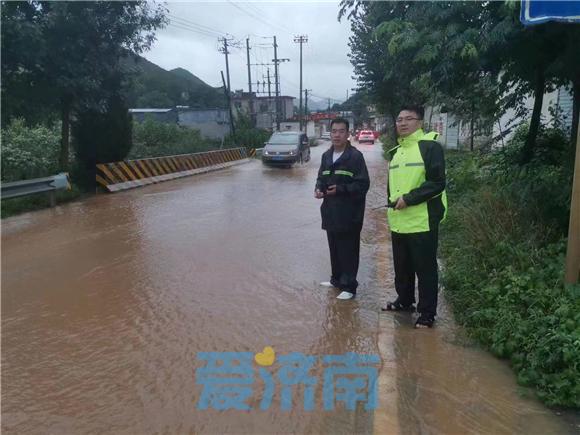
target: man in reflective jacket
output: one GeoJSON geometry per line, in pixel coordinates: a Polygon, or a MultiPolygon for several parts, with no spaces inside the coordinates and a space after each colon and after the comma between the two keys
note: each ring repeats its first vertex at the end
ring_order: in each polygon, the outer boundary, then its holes
{"type": "Polygon", "coordinates": [[[337,118],[331,121],[331,135],[332,145],[322,156],[315,189],[315,197],[324,201],[321,206],[322,224],[322,229],[326,230],[329,246],[332,272],[330,281],[321,283],[322,286],[335,287],[343,291],[336,298],[345,300],[353,298],[356,294],[358,283],[356,279],[359,263],[360,237],[364,216],[366,194],[370,185],[367,167],[362,153],[349,143],[349,123],[347,119],[337,118]]]}
{"type": "Polygon", "coordinates": [[[402,109],[395,121],[398,135],[398,146],[390,150],[388,194],[389,200],[388,219],[392,237],[393,257],[395,273],[395,287],[398,297],[395,301],[389,302],[384,310],[397,311],[413,311],[415,300],[415,275],[417,276],[419,295],[417,310],[420,314],[415,324],[417,328],[432,327],[436,315],[438,287],[438,268],[436,259],[438,243],[438,226],[445,216],[447,208],[445,189],[445,162],[442,146],[436,141],[437,133],[424,133],[422,126],[424,111],[422,107],[410,106],[402,109]]]}

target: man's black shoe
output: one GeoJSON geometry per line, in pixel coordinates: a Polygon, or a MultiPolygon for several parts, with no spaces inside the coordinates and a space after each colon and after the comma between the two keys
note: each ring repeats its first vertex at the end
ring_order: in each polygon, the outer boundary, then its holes
{"type": "Polygon", "coordinates": [[[386,306],[386,307],[380,309],[383,311],[391,311],[410,312],[414,312],[416,307],[412,304],[408,305],[402,305],[398,299],[390,303],[389,301],[386,306]]]}

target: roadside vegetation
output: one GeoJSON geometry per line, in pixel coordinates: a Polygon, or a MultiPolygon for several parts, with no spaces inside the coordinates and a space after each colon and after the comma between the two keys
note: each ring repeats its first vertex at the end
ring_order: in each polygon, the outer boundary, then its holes
{"type": "Polygon", "coordinates": [[[567,240],[572,176],[580,107],[580,57],[576,55],[580,26],[568,26],[552,22],[526,28],[519,20],[519,2],[365,2],[357,0],[342,0],[340,15],[350,21],[353,34],[350,54],[360,93],[387,118],[387,134],[382,139],[385,150],[395,146],[393,125],[401,105],[413,103],[428,106],[453,115],[469,130],[468,151],[447,152],[449,214],[442,231],[441,254],[444,264],[442,282],[457,319],[481,344],[500,357],[509,359],[521,384],[533,387],[546,405],[580,407],[580,285],[566,286],[564,282],[564,258],[567,240]],[[556,115],[550,129],[541,123],[544,94],[557,88],[570,91],[572,98],[571,122],[562,124],[556,115]],[[507,110],[515,114],[514,124],[500,126],[500,136],[492,137],[491,131],[507,110]],[[509,142],[500,138],[520,124],[509,142]],[[567,124],[566,130],[552,128],[567,124]]]}
{"type": "MultiPolygon", "coordinates": [[[[7,182],[51,176],[58,173],[58,161],[60,141],[60,122],[55,122],[48,126],[38,125],[31,127],[27,127],[23,119],[19,118],[12,121],[1,130],[1,139],[2,143],[1,158],[2,182],[7,182]]],[[[1,213],[2,218],[24,212],[49,207],[48,194],[39,194],[32,196],[2,200],[1,213]]],[[[57,191],[57,203],[63,203],[77,198],[82,194],[76,186],[70,191],[57,191]]]]}
{"type": "Polygon", "coordinates": [[[245,147],[248,149],[262,148],[264,144],[270,137],[272,133],[266,130],[254,127],[253,127],[249,117],[243,113],[238,113],[235,124],[236,130],[235,138],[232,134],[225,137],[225,148],[231,148],[241,146],[245,147]]]}
{"type": "MultiPolygon", "coordinates": [[[[134,159],[193,153],[214,150],[224,146],[220,141],[203,138],[197,130],[148,119],[141,123],[133,123],[129,120],[115,123],[105,115],[97,113],[84,113],[73,125],[73,147],[72,164],[69,170],[72,182],[72,191],[57,191],[57,203],[66,202],[77,198],[84,193],[94,192],[94,160],[84,155],[92,150],[97,154],[99,162],[108,162],[126,159],[134,159]],[[88,162],[87,168],[82,162],[88,162]]],[[[12,121],[2,129],[2,147],[1,151],[2,171],[2,182],[7,182],[51,176],[59,173],[59,154],[61,134],[61,122],[56,121],[47,126],[41,124],[27,126],[24,120],[20,118],[12,121]]],[[[29,196],[2,201],[1,216],[5,217],[28,211],[49,207],[48,195],[43,194],[29,196]]]]}
{"type": "Polygon", "coordinates": [[[133,145],[126,158],[133,159],[195,153],[219,149],[222,145],[221,141],[203,138],[198,130],[171,124],[158,122],[152,119],[146,119],[145,121],[133,124],[133,145]]]}
{"type": "MultiPolygon", "coordinates": [[[[165,5],[143,1],[93,2],[89,4],[70,2],[44,2],[32,0],[25,2],[9,2],[2,6],[2,149],[2,181],[7,182],[54,175],[60,172],[69,172],[73,187],[70,192],[57,192],[57,202],[96,192],[96,164],[129,159],[193,153],[241,145],[251,148],[260,147],[269,136],[267,132],[251,128],[248,121],[241,118],[236,137],[220,141],[203,138],[197,130],[147,120],[141,124],[133,122],[128,112],[129,104],[189,105],[193,107],[216,107],[224,104],[222,92],[207,85],[185,70],[179,69],[167,72],[139,57],[154,44],[156,31],[169,23],[165,5]]],[[[2,217],[46,207],[49,201],[44,194],[2,201],[2,217]]]]}
{"type": "MultiPolygon", "coordinates": [[[[522,125],[503,149],[492,149],[447,151],[447,189],[449,200],[449,213],[443,224],[440,251],[443,266],[441,278],[446,298],[450,302],[456,321],[465,327],[470,336],[498,357],[508,359],[521,385],[534,388],[538,395],[547,405],[580,408],[580,285],[564,285],[564,269],[573,173],[573,150],[567,135],[559,129],[539,127],[535,157],[524,165],[520,160],[529,125],[522,125]]],[[[392,135],[382,135],[384,157],[395,144],[392,135]]]]}
{"type": "Polygon", "coordinates": [[[521,385],[534,387],[538,395],[546,404],[580,408],[580,285],[565,285],[563,280],[572,176],[571,150],[567,138],[558,130],[540,129],[536,157],[526,165],[519,165],[518,158],[524,145],[527,127],[520,129],[503,150],[492,152],[447,152],[448,174],[449,214],[443,228],[441,251],[444,267],[442,278],[445,293],[453,308],[456,320],[467,328],[470,334],[498,357],[509,359],[521,385]]]}

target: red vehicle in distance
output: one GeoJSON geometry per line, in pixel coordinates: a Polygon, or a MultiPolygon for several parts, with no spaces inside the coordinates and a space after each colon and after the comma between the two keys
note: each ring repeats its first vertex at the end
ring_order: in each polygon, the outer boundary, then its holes
{"type": "Polygon", "coordinates": [[[362,130],[358,135],[357,139],[359,143],[369,143],[374,144],[375,140],[375,135],[373,131],[369,130],[362,130]]]}

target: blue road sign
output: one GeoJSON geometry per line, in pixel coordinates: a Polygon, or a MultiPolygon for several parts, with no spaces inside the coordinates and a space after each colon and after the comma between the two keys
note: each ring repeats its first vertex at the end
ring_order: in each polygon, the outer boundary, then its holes
{"type": "Polygon", "coordinates": [[[525,25],[532,25],[552,21],[580,23],[580,0],[570,0],[566,1],[554,0],[522,0],[521,5],[520,21],[525,25]]]}

